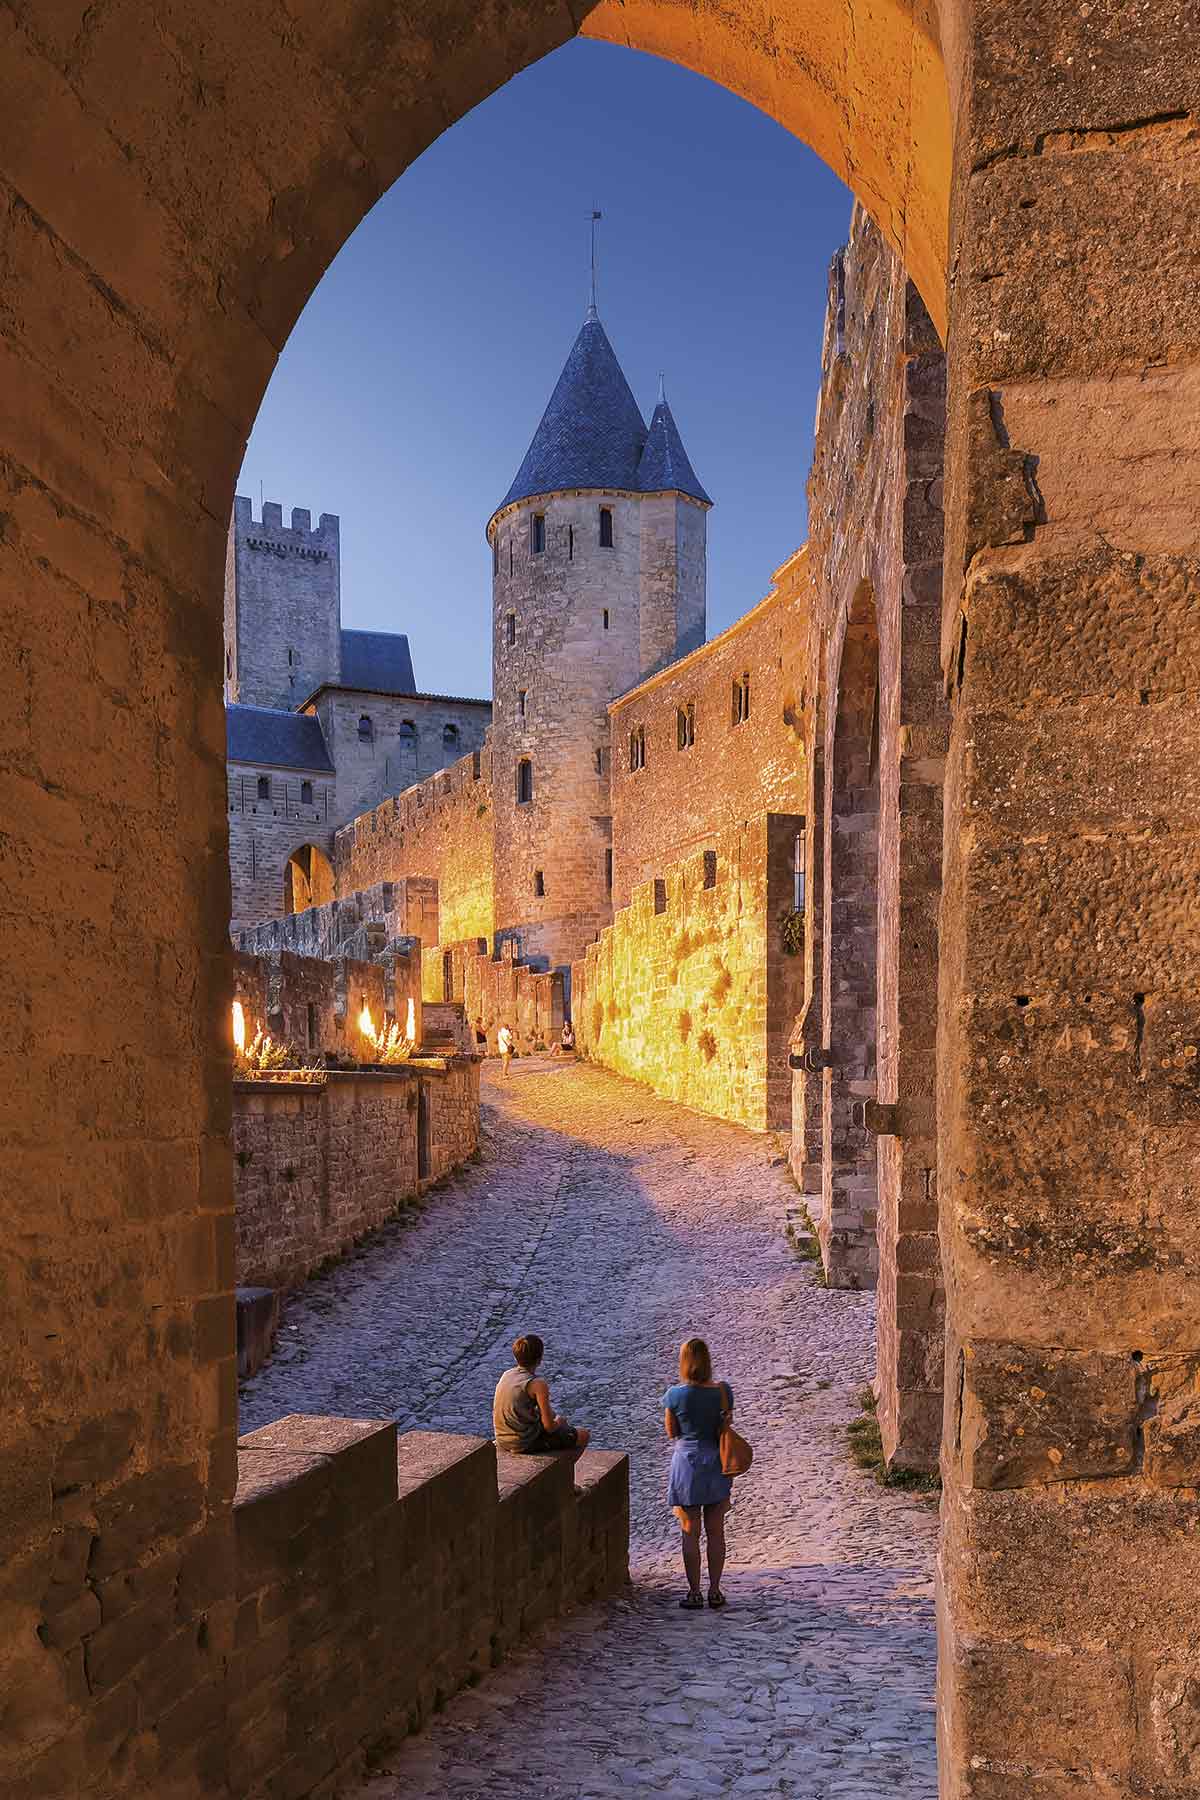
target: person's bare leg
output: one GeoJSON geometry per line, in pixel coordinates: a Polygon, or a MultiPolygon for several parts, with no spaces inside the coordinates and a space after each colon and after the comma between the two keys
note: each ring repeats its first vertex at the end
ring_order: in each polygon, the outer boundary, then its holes
{"type": "Polygon", "coordinates": [[[674,1507],[674,1511],[680,1523],[683,1562],[690,1592],[697,1595],[701,1590],[700,1508],[674,1507]]]}
{"type": "Polygon", "coordinates": [[[704,1508],[704,1524],[707,1543],[707,1557],[710,1594],[721,1592],[720,1583],[726,1559],[725,1519],[729,1506],[728,1500],[704,1508]]]}
{"type": "Polygon", "coordinates": [[[574,1458],[576,1462],[586,1449],[590,1440],[590,1430],[586,1428],[577,1428],[577,1441],[574,1451],[574,1458]]]}

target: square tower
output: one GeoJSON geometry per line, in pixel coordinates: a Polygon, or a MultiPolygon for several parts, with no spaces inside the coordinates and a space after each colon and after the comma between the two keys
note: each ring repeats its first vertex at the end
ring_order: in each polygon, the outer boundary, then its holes
{"type": "Polygon", "coordinates": [[[290,526],[284,526],[280,504],[264,502],[261,523],[254,521],[250,499],[237,495],[229,528],[224,599],[225,647],[224,689],[226,702],[291,710],[323,683],[341,679],[340,588],[340,540],[338,516],[323,513],[313,530],[308,509],[292,509],[290,526]]]}

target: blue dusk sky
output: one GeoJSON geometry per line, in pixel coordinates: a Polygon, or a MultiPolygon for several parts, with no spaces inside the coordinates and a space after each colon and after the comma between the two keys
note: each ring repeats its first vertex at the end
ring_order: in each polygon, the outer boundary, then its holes
{"type": "Polygon", "coordinates": [[[588,295],[588,216],[593,204],[604,212],[599,241],[599,313],[646,419],[654,407],[659,371],[697,475],[716,502],[709,516],[708,630],[714,636],[767,592],[772,571],[803,540],[828,264],[848,233],[852,196],[809,149],[754,108],[702,77],[638,52],[576,40],[517,77],[434,143],[372,210],[325,274],[284,349],[248,444],[237,491],[259,498],[341,516],[343,625],[408,632],[420,689],[490,696],[490,561],[484,529],[518,467],[584,316],[588,295]]]}

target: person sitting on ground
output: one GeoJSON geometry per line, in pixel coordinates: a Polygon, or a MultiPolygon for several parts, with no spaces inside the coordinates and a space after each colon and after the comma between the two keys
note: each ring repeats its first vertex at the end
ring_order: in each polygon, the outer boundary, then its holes
{"type": "Polygon", "coordinates": [[[550,1053],[552,1056],[573,1055],[575,1051],[575,1036],[572,1023],[568,1019],[564,1021],[559,1042],[553,1045],[550,1053]]]}
{"type": "Polygon", "coordinates": [[[506,1021],[501,1026],[498,1034],[497,1043],[502,1065],[502,1074],[508,1077],[512,1056],[514,1052],[514,1036],[511,1028],[506,1021]]]}
{"type": "Polygon", "coordinates": [[[481,1058],[487,1055],[487,1029],[481,1014],[475,1020],[473,1029],[477,1056],[481,1058]]]}
{"type": "Polygon", "coordinates": [[[544,1343],[535,1333],[518,1336],[512,1347],[516,1365],[501,1376],[495,1391],[493,1406],[494,1436],[497,1450],[517,1454],[541,1454],[571,1451],[578,1457],[587,1446],[591,1435],[587,1429],[575,1427],[553,1410],[547,1382],[535,1374],[544,1356],[544,1343]]]}
{"type": "Polygon", "coordinates": [[[676,1444],[671,1463],[667,1500],[681,1525],[683,1562],[689,1591],[679,1605],[690,1611],[705,1607],[701,1587],[701,1517],[707,1541],[710,1607],[718,1608],[726,1604],[720,1583],[726,1557],[725,1518],[731,1503],[732,1480],[722,1472],[719,1444],[723,1424],[732,1417],[733,1395],[729,1385],[714,1381],[709,1347],[701,1338],[688,1338],[679,1352],[679,1382],[669,1388],[663,1398],[666,1434],[676,1444]]]}

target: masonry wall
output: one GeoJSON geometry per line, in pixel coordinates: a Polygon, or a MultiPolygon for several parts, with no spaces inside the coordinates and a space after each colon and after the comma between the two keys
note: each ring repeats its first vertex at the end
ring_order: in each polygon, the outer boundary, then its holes
{"type": "Polygon", "coordinates": [[[424,956],[426,1005],[433,994],[443,995],[449,975],[450,997],[461,1009],[470,1047],[474,1048],[475,1021],[482,1020],[489,1052],[496,1053],[497,1034],[502,1024],[509,1024],[519,1054],[531,1053],[539,1043],[547,1048],[559,1037],[566,1011],[564,972],[535,969],[520,960],[518,942],[508,938],[492,956],[478,939],[440,948],[424,956]]]}
{"type": "MultiPolygon", "coordinates": [[[[234,956],[234,993],[244,1006],[248,1041],[260,1028],[278,1043],[288,1044],[301,1055],[324,1053],[356,1062],[372,1062],[377,1046],[363,1034],[360,1023],[365,1006],[376,1034],[396,1021],[405,1032],[411,1003],[415,1041],[420,1042],[422,1019],[420,948],[414,940],[407,940],[407,951],[394,942],[371,962],[338,955],[329,960],[271,948],[261,955],[242,951],[234,956]]],[[[266,927],[251,935],[267,934],[266,927]]]]}
{"type": "Polygon", "coordinates": [[[893,1463],[935,1467],[941,1434],[944,1301],[937,1236],[936,1108],[936,998],[942,843],[942,792],[949,723],[939,658],[945,359],[921,299],[865,214],[856,207],[849,242],[832,269],[813,469],[809,484],[810,560],[820,630],[813,638],[810,684],[823,698],[813,714],[813,756],[822,770],[821,851],[809,885],[822,903],[809,911],[815,999],[805,1023],[805,1041],[828,1061],[797,1093],[795,1162],[814,1173],[812,1087],[821,1095],[823,1192],[811,1195],[830,1281],[846,1285],[878,1283],[878,1412],[886,1450],[893,1463]]]}
{"type": "Polygon", "coordinates": [[[226,699],[241,704],[293,709],[322,682],[337,680],[340,670],[340,530],[337,516],[323,513],[315,530],[308,509],[293,509],[285,527],[279,503],[264,503],[261,521],[254,521],[251,500],[237,496],[230,521],[226,571],[225,617],[226,699]]]}
{"type": "Polygon", "coordinates": [[[484,747],[492,713],[491,702],[436,695],[389,695],[337,687],[324,690],[306,710],[317,715],[337,774],[337,829],[366,810],[441,771],[484,747]],[[365,718],[369,725],[369,735],[360,728],[365,718]]]}
{"type": "Polygon", "coordinates": [[[475,1148],[478,1133],[479,1067],[472,1058],[456,1057],[415,1062],[381,1072],[289,1072],[234,1084],[233,1135],[237,1229],[237,1275],[238,1283],[288,1289],[392,1216],[409,1200],[466,1159],[475,1148]]]}
{"type": "Polygon", "coordinates": [[[666,1098],[758,1130],[785,1127],[789,1119],[790,1087],[787,1077],[787,1036],[803,988],[803,958],[778,956],[779,883],[789,861],[797,823],[792,816],[762,815],[717,836],[716,849],[665,867],[663,877],[635,888],[632,899],[572,970],[572,1011],[579,1051],[619,1073],[647,1083],[666,1098]]]}
{"type": "Polygon", "coordinates": [[[301,956],[330,960],[340,956],[371,961],[390,946],[404,950],[409,938],[424,943],[437,941],[438,883],[427,877],[408,877],[395,882],[384,882],[293,914],[277,916],[234,934],[237,948],[249,954],[268,955],[285,949],[301,956]]]}
{"type": "Polygon", "coordinates": [[[226,772],[229,856],[232,883],[231,928],[235,932],[258,921],[276,917],[285,910],[285,869],[292,854],[307,844],[315,845],[325,857],[332,859],[336,823],[339,817],[336,779],[329,772],[286,770],[264,765],[228,764],[226,772]],[[259,794],[260,778],[269,782],[269,794],[265,798],[259,794]]]}
{"type": "Polygon", "coordinates": [[[381,882],[399,882],[416,875],[437,881],[439,905],[438,927],[432,941],[452,942],[476,936],[491,938],[494,928],[493,883],[494,825],[491,752],[485,747],[417,786],[362,815],[336,834],[333,858],[338,899],[381,882]]]}
{"type": "Polygon", "coordinates": [[[721,832],[763,811],[803,813],[805,804],[804,671],[800,650],[805,640],[811,593],[807,559],[802,549],[776,573],[771,594],[730,629],[609,706],[614,881],[613,905],[627,906],[635,885],[661,874],[666,864],[711,844],[721,832]],[[750,673],[750,716],[744,723],[733,722],[733,684],[750,673]],[[677,711],[694,707],[695,742],[679,749],[677,711]],[[639,727],[645,733],[645,768],[631,770],[630,735],[639,727]]]}

